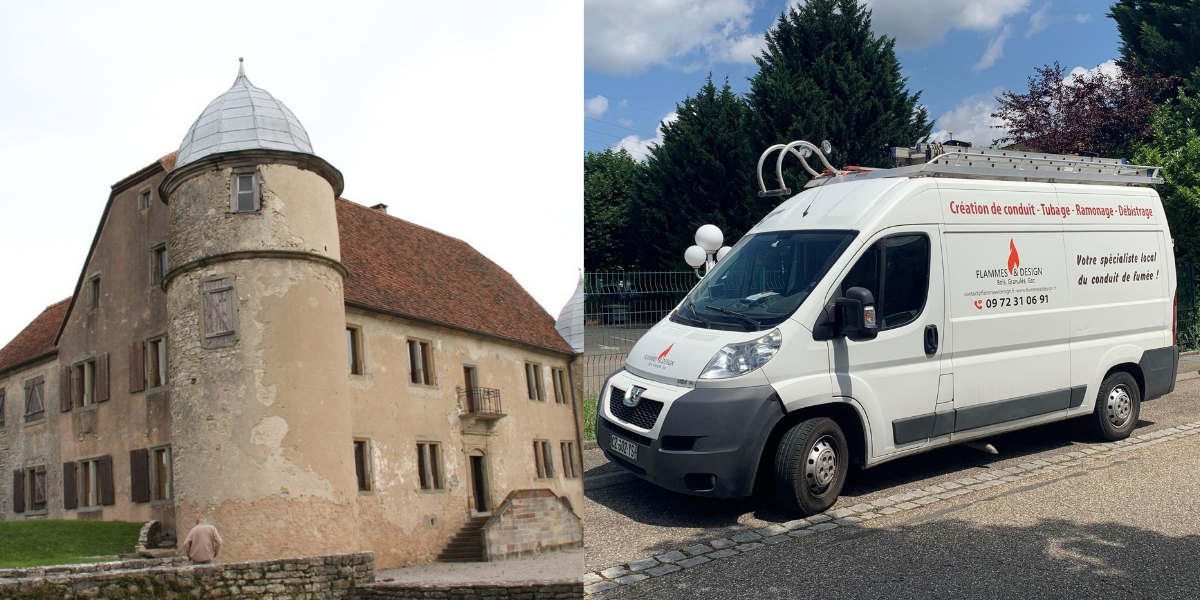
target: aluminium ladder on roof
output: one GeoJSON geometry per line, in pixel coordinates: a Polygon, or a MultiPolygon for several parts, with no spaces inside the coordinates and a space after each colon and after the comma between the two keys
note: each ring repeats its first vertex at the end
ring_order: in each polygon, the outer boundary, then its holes
{"type": "MultiPolygon", "coordinates": [[[[1120,159],[1065,155],[982,148],[958,147],[934,157],[925,163],[895,168],[851,171],[829,169],[813,178],[806,184],[806,188],[852,181],[881,178],[946,177],[974,179],[1112,185],[1145,185],[1163,183],[1158,174],[1161,167],[1131,165],[1120,159]]],[[[794,145],[818,154],[825,166],[829,164],[820,150],[806,142],[794,142],[787,145],[772,146],[759,158],[760,197],[788,195],[791,191],[783,184],[782,160],[788,152],[798,157],[810,175],[814,172],[801,153],[792,149],[794,145]],[[762,166],[767,155],[778,149],[782,150],[775,166],[779,189],[767,190],[762,177],[762,166]]],[[[897,148],[892,153],[898,156],[903,151],[912,150],[897,148]]]]}

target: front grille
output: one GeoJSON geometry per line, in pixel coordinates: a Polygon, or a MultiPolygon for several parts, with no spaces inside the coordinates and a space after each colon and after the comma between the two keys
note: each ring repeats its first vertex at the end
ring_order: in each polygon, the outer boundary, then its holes
{"type": "Polygon", "coordinates": [[[651,438],[626,429],[610,422],[607,419],[601,418],[600,423],[601,427],[629,441],[632,441],[649,447],[653,441],[651,438]]]}
{"type": "Polygon", "coordinates": [[[614,386],[610,394],[609,403],[609,409],[612,415],[623,422],[629,423],[648,430],[653,428],[664,405],[661,402],[644,398],[633,408],[625,406],[623,402],[625,392],[614,386]]]}

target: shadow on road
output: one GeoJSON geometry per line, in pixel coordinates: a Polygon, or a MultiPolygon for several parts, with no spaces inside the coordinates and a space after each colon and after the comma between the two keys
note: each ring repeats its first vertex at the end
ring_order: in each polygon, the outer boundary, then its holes
{"type": "Polygon", "coordinates": [[[1110,522],[1085,524],[1059,519],[1043,519],[1030,526],[995,526],[954,519],[892,526],[884,529],[839,530],[830,535],[810,538],[802,552],[792,544],[782,544],[692,571],[687,577],[669,576],[614,590],[604,596],[628,598],[724,598],[728,597],[793,598],[816,596],[823,598],[1195,598],[1200,586],[1200,535],[1174,537],[1122,523],[1110,522]],[[820,556],[818,569],[812,558],[820,556]]]}

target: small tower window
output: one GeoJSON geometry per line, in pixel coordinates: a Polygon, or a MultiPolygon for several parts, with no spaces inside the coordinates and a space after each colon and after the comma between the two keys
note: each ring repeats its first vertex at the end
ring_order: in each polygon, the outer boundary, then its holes
{"type": "Polygon", "coordinates": [[[233,196],[232,212],[253,212],[259,210],[260,204],[258,194],[257,177],[254,172],[234,172],[232,183],[233,196]]]}

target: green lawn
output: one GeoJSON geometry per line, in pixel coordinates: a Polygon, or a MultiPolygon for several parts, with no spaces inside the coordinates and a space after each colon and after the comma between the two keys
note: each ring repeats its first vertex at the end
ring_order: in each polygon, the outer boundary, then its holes
{"type": "Polygon", "coordinates": [[[133,552],[142,524],[116,521],[40,520],[23,520],[19,521],[0,521],[0,568],[25,567],[102,561],[109,559],[101,557],[133,552]]]}
{"type": "Polygon", "coordinates": [[[583,436],[585,440],[595,440],[595,428],[597,409],[597,399],[593,398],[591,399],[585,399],[583,407],[584,411],[583,415],[584,421],[584,432],[583,436]]]}

